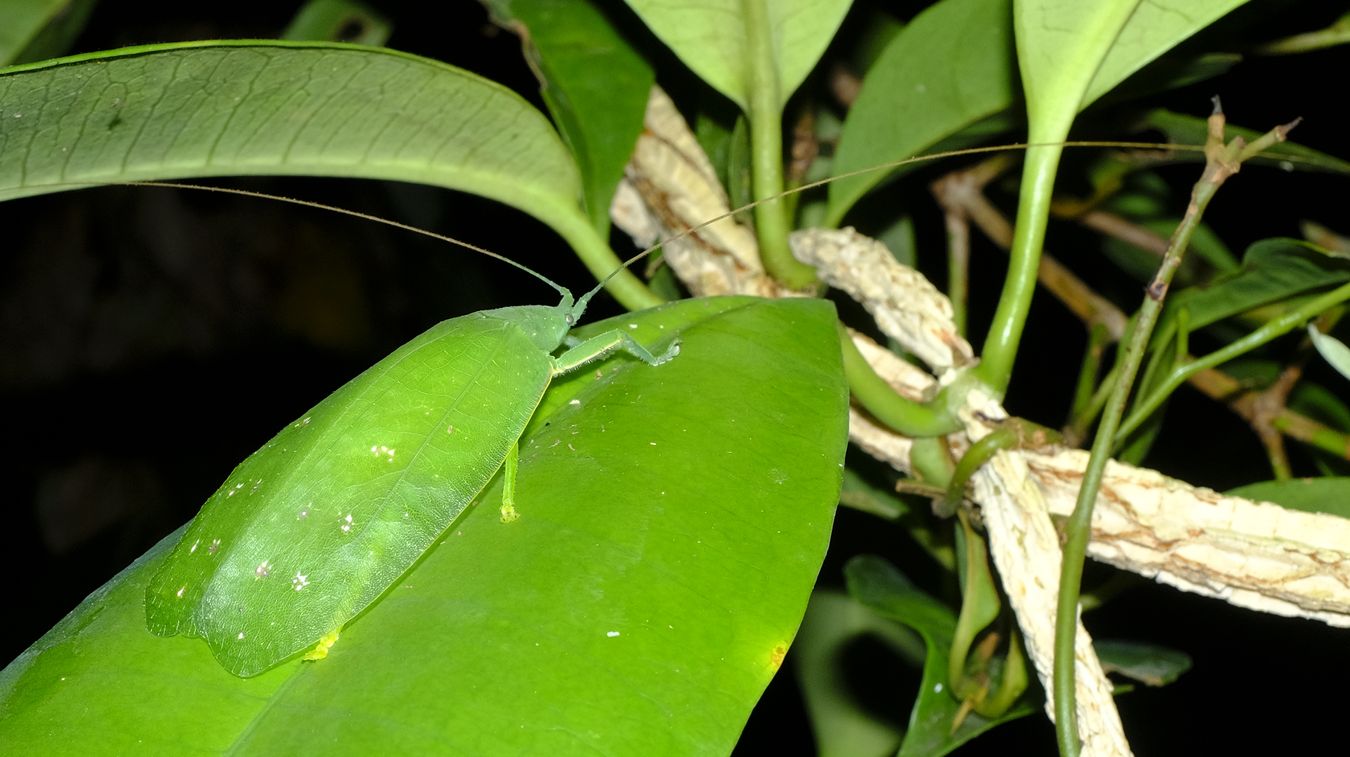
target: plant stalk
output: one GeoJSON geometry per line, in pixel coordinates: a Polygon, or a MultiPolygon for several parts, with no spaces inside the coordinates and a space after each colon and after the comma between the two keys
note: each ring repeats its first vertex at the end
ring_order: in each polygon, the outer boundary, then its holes
{"type": "MultiPolygon", "coordinates": [[[[1291,126],[1278,127],[1249,146],[1239,137],[1226,146],[1223,141],[1225,121],[1217,96],[1209,122],[1205,170],[1193,190],[1186,213],[1171,239],[1157,273],[1149,285],[1122,359],[1122,364],[1095,437],[1074,510],[1066,524],[1057,605],[1052,688],[1058,743],[1078,747],[1075,640],[1079,613],[1078,601],[1094,506],[1106,464],[1109,460],[1128,397],[1160,314],[1168,288],[1204,212],[1220,186],[1239,169],[1241,162],[1270,144],[1282,140],[1291,126]]],[[[1077,748],[1070,748],[1069,753],[1077,755],[1077,748]]]]}

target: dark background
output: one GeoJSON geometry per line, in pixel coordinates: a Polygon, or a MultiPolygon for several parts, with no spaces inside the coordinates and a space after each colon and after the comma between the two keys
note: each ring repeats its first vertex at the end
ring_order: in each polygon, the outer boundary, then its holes
{"type": "MultiPolygon", "coordinates": [[[[388,351],[440,319],[493,305],[552,302],[547,288],[459,250],[355,220],[263,201],[163,189],[114,187],[0,203],[0,221],[11,243],[0,263],[0,411],[5,427],[0,455],[7,525],[0,565],[19,596],[3,632],[2,658],[12,659],[107,579],[188,518],[236,464],[287,422],[388,351]]],[[[1186,650],[1196,667],[1172,687],[1139,690],[1118,700],[1128,732],[1138,754],[1287,752],[1320,745],[1325,723],[1339,723],[1345,698],[1334,685],[1350,664],[1344,630],[1252,613],[1143,582],[1088,619],[1089,627],[1186,650]]],[[[232,185],[315,199],[453,233],[521,260],[577,291],[590,286],[586,273],[546,229],[515,211],[475,198],[431,189],[351,181],[252,179],[232,185]]],[[[1212,94],[1220,94],[1232,123],[1261,129],[1304,115],[1294,140],[1342,157],[1345,51],[1335,50],[1278,58],[1249,58],[1216,79],[1169,93],[1157,102],[1178,111],[1204,116],[1212,94]]],[[[1207,218],[1234,251],[1267,236],[1297,236],[1299,220],[1311,218],[1347,234],[1345,179],[1252,168],[1226,186],[1207,218]]],[[[1270,476],[1262,450],[1247,426],[1228,411],[1183,389],[1149,462],[1180,478],[1222,489],[1270,476]]],[[[427,25],[417,3],[384,3],[396,26],[390,46],[445,60],[508,85],[538,104],[537,86],[521,58],[518,38],[492,26],[477,3],[455,4],[450,20],[427,25]]],[[[277,35],[289,20],[294,3],[237,2],[227,19],[127,2],[103,2],[74,48],[81,52],[150,42],[277,35]]],[[[1043,297],[1033,309],[1008,405],[1013,412],[1057,426],[1073,386],[1083,331],[1059,305],[1043,297]]],[[[940,594],[938,573],[904,533],[843,508],[821,582],[839,584],[842,563],[865,551],[885,554],[928,589],[940,594]]],[[[747,726],[742,752],[774,747],[806,752],[812,742],[792,676],[777,678],[747,726]]],[[[1239,51],[1247,43],[1316,28],[1344,10],[1317,3],[1294,14],[1270,2],[1254,4],[1205,35],[1239,51]]],[[[1047,720],[1033,716],[983,736],[961,753],[1050,753],[1054,744],[1047,720]]],[[[867,661],[876,700],[903,723],[919,672],[882,658],[867,661]]],[[[979,239],[974,250],[972,296],[976,344],[1001,282],[1003,256],[979,239]]],[[[941,281],[941,220],[921,189],[911,198],[930,275],[941,281]]],[[[1114,267],[1083,254],[1073,262],[1093,282],[1119,279],[1114,267]]],[[[1197,166],[1166,169],[1181,207],[1197,166]]],[[[1315,474],[1309,457],[1290,444],[1298,474],[1315,474]]],[[[1344,393],[1345,383],[1323,371],[1314,377],[1344,393]]],[[[1126,286],[1121,304],[1132,310],[1136,290],[1126,286]]],[[[1088,584],[1108,575],[1094,567],[1088,584]]]]}

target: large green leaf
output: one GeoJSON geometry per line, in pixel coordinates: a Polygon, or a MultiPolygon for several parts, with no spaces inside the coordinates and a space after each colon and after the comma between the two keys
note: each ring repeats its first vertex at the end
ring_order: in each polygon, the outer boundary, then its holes
{"type": "Polygon", "coordinates": [[[609,204],[642,129],[646,104],[655,76],[649,63],[632,48],[603,12],[592,3],[573,0],[491,0],[488,4],[498,22],[516,30],[541,82],[541,94],[581,168],[588,216],[599,231],[606,233],[609,227],[609,204]]]}
{"type": "MultiPolygon", "coordinates": [[[[228,175],[306,175],[388,179],[429,184],[470,192],[512,205],[542,220],[568,241],[598,277],[612,272],[620,264],[582,212],[579,174],[565,146],[543,116],[515,93],[481,77],[439,62],[386,49],[332,43],[268,42],[191,43],[130,48],[7,69],[0,77],[0,199],[65,190],[89,184],[228,175]]],[[[625,270],[612,289],[628,306],[649,306],[657,301],[625,270]]]]}
{"type": "Polygon", "coordinates": [[[590,327],[629,327],[641,342],[678,335],[684,347],[679,357],[655,370],[621,357],[553,385],[523,442],[515,523],[500,522],[497,486],[459,520],[408,576],[347,628],[324,661],[289,661],[255,678],[239,679],[222,670],[199,639],[153,637],[145,628],[143,592],[172,538],[104,586],[0,675],[0,741],[11,754],[40,754],[60,750],[181,754],[190,752],[507,753],[726,754],[794,635],[829,539],[846,435],[846,406],[831,306],[821,301],[691,300],[590,327]]]}
{"type": "Polygon", "coordinates": [[[156,178],[253,174],[322,175],[392,179],[448,186],[500,200],[542,217],[565,213],[577,204],[579,186],[576,167],[546,120],[517,94],[473,74],[438,62],[384,49],[321,43],[241,42],[132,48],[8,69],[0,79],[4,118],[0,139],[0,199],[69,189],[71,184],[121,182],[156,178]]]}
{"type": "Polygon", "coordinates": [[[666,0],[626,0],[646,25],[699,77],[747,111],[754,89],[768,85],[777,87],[777,101],[780,109],[816,64],[848,10],[852,0],[708,0],[695,4],[666,0]],[[773,70],[763,71],[752,53],[755,46],[750,37],[766,34],[773,70]]]}

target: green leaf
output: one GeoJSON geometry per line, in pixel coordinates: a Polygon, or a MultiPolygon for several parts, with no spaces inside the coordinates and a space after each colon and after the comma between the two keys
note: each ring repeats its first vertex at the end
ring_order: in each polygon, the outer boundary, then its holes
{"type": "Polygon", "coordinates": [[[1144,642],[1102,639],[1096,639],[1093,643],[1105,672],[1119,674],[1150,686],[1162,686],[1175,682],[1180,676],[1191,668],[1192,662],[1190,656],[1181,651],[1144,642]]]}
{"type": "Polygon", "coordinates": [[[1321,332],[1314,325],[1309,324],[1307,329],[1314,346],[1320,355],[1336,370],[1344,377],[1350,380],[1350,348],[1345,343],[1330,335],[1321,332]]]}
{"type": "MultiPolygon", "coordinates": [[[[858,96],[845,120],[833,171],[839,176],[931,151],[938,145],[955,148],[972,144],[977,137],[959,135],[974,124],[1009,107],[1013,98],[1013,43],[1008,17],[1011,12],[1010,0],[943,0],[922,12],[894,36],[867,73],[858,96]]],[[[826,225],[837,226],[847,212],[866,192],[893,173],[888,171],[872,171],[839,179],[830,185],[826,225]]]]}
{"type": "MultiPolygon", "coordinates": [[[[506,203],[538,218],[567,240],[597,278],[611,274],[620,264],[581,209],[581,184],[575,163],[545,118],[514,92],[473,74],[439,62],[386,49],[334,44],[242,41],[149,46],[81,56],[15,68],[0,73],[0,199],[66,190],[92,184],[228,175],[303,175],[385,179],[428,184],[469,192],[506,203]]],[[[658,302],[629,271],[622,271],[610,288],[629,307],[646,307],[658,302]]]]}
{"type": "Polygon", "coordinates": [[[980,632],[998,619],[1002,606],[996,581],[989,567],[987,544],[964,515],[956,532],[956,542],[962,603],[949,653],[948,685],[952,687],[957,697],[965,698],[975,693],[963,690],[962,685],[967,683],[965,674],[970,655],[970,648],[980,632]]]}
{"type": "Polygon", "coordinates": [[[794,665],[815,738],[817,752],[821,757],[894,754],[904,733],[899,720],[902,703],[892,684],[893,663],[916,667],[922,664],[926,648],[919,637],[899,624],[880,617],[845,594],[831,590],[819,590],[814,593],[789,659],[794,665]]]}
{"type": "Polygon", "coordinates": [[[392,31],[392,26],[387,19],[363,3],[352,0],[310,0],[297,13],[282,35],[282,39],[297,41],[324,41],[356,43],[366,45],[384,45],[392,31]]]}
{"type": "Polygon", "coordinates": [[[629,5],[652,32],[676,54],[686,66],[707,83],[748,112],[753,90],[770,81],[776,82],[778,107],[782,107],[816,64],[848,11],[852,0],[709,0],[696,4],[659,0],[628,0],[629,5]],[[758,64],[750,53],[752,35],[767,33],[773,71],[755,70],[758,64]],[[764,28],[760,28],[753,19],[764,17],[764,28]]]}
{"type": "Polygon", "coordinates": [[[940,757],[980,734],[998,725],[1032,713],[1036,709],[1024,700],[997,719],[987,719],[975,713],[967,715],[958,729],[951,730],[961,705],[947,690],[945,681],[949,662],[948,654],[956,627],[956,616],[952,610],[919,590],[902,574],[881,557],[866,555],[852,559],[845,568],[849,594],[883,617],[894,619],[912,628],[922,636],[927,647],[922,680],[899,755],[940,757]]]}
{"type": "Polygon", "coordinates": [[[912,497],[908,498],[899,496],[892,490],[878,488],[850,468],[845,468],[839,504],[879,517],[894,521],[903,528],[926,553],[947,570],[952,571],[956,569],[956,556],[954,550],[951,528],[931,515],[931,501],[912,497]],[[911,499],[923,503],[918,507],[914,507],[911,499]]]}
{"type": "Polygon", "coordinates": [[[323,661],[289,662],[253,679],[238,679],[221,669],[198,639],[152,637],[144,628],[143,592],[171,539],[102,588],[0,675],[0,742],[15,754],[69,751],[305,753],[324,743],[352,753],[728,753],[795,633],[828,543],[846,438],[847,395],[841,379],[832,306],[820,300],[766,301],[726,298],[688,301],[594,325],[593,330],[632,325],[638,340],[679,335],[684,350],[658,371],[642,371],[623,357],[554,385],[523,443],[515,523],[500,522],[495,488],[457,522],[404,580],[348,627],[323,661]]]}
{"type": "MultiPolygon", "coordinates": [[[[1091,103],[1144,66],[1194,34],[1245,3],[1248,0],[1150,0],[1138,3],[1110,47],[1087,88],[1082,107],[1091,103]]],[[[1055,14],[1063,11],[1063,6],[1088,7],[1088,3],[1074,3],[1069,0],[1050,0],[1046,6],[1057,6],[1047,18],[1057,26],[1063,18],[1055,14]]]]}
{"type": "MultiPolygon", "coordinates": [[[[1290,141],[1272,145],[1253,157],[1252,161],[1268,164],[1272,163],[1296,170],[1311,170],[1350,174],[1350,162],[1290,141]]],[[[1145,114],[1136,125],[1141,129],[1156,129],[1162,131],[1167,142],[1176,144],[1201,145],[1205,143],[1208,128],[1206,119],[1159,109],[1155,109],[1145,114]]],[[[1226,140],[1239,135],[1250,143],[1260,137],[1265,132],[1230,124],[1225,125],[1226,140]]],[[[1175,154],[1175,160],[1202,163],[1205,159],[1203,153],[1196,151],[1186,151],[1175,154]]]]}
{"type": "Polygon", "coordinates": [[[517,94],[476,75],[434,61],[384,49],[319,43],[244,42],[151,46],[83,56],[10,69],[0,76],[0,101],[4,109],[0,148],[0,199],[71,189],[73,185],[184,177],[268,174],[379,178],[431,184],[467,191],[504,202],[544,219],[576,212],[580,187],[574,163],[546,120],[517,94]]]}
{"type": "Polygon", "coordinates": [[[0,4],[0,66],[33,61],[65,54],[83,28],[97,0],[7,0],[0,4]]]}
{"type": "Polygon", "coordinates": [[[1308,512],[1319,512],[1350,518],[1350,477],[1322,477],[1268,481],[1249,484],[1229,490],[1227,494],[1258,501],[1270,502],[1290,509],[1308,512]]]}
{"type": "Polygon", "coordinates": [[[1094,102],[1102,104],[1137,100],[1192,86],[1223,75],[1243,61],[1243,56],[1235,53],[1216,52],[1200,54],[1193,57],[1161,57],[1127,78],[1102,98],[1094,102]]]}
{"type": "MultiPolygon", "coordinates": [[[[1205,263],[1211,269],[1221,274],[1235,272],[1241,265],[1209,225],[1200,222],[1193,233],[1188,252],[1174,278],[1174,283],[1184,285],[1196,281],[1200,274],[1207,273],[1205,263]]],[[[1145,250],[1121,239],[1109,237],[1103,241],[1103,254],[1110,259],[1135,281],[1149,282],[1157,272],[1161,259],[1156,250],[1145,250]]],[[[1179,218],[1164,217],[1133,220],[1138,226],[1151,232],[1161,239],[1166,239],[1180,222],[1179,218]]]]}
{"type": "Polygon", "coordinates": [[[1240,5],[1246,0],[1108,0],[1088,4],[1071,0],[1018,0],[1014,6],[1014,23],[1017,35],[1019,60],[1032,128],[1031,142],[1063,140],[1074,114],[1120,83],[1132,73],[1240,5]]]}
{"type": "Polygon", "coordinates": [[[601,10],[592,3],[567,0],[494,0],[488,3],[497,22],[518,32],[541,83],[541,94],[580,167],[588,214],[594,227],[603,234],[609,230],[609,204],[642,128],[647,100],[655,78],[649,63],[633,49],[601,10]]]}
{"type": "MultiPolygon", "coordinates": [[[[1350,406],[1343,397],[1314,382],[1304,379],[1297,384],[1288,399],[1287,406],[1291,409],[1318,420],[1340,431],[1350,431],[1350,406]]],[[[1273,377],[1266,382],[1273,381],[1273,377]]]]}
{"type": "Polygon", "coordinates": [[[1176,332],[1178,314],[1184,309],[1187,315],[1189,328],[1194,331],[1255,308],[1284,300],[1307,292],[1350,280],[1350,260],[1330,255],[1316,246],[1296,239],[1274,238],[1253,243],[1244,254],[1242,269],[1233,274],[1206,285],[1183,289],[1169,299],[1153,341],[1157,345],[1172,340],[1176,332]]]}

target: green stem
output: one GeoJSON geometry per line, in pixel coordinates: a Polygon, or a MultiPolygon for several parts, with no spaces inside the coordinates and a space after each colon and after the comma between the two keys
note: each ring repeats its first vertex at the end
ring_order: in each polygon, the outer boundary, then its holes
{"type": "Polygon", "coordinates": [[[903,435],[913,437],[935,437],[955,432],[962,427],[960,420],[953,415],[942,412],[937,406],[914,401],[900,395],[873,370],[859,351],[845,328],[840,323],[839,330],[845,377],[855,400],[878,420],[903,435]]]}
{"type": "Polygon", "coordinates": [[[1273,426],[1282,433],[1293,438],[1346,460],[1350,460],[1350,436],[1334,430],[1300,415],[1287,410],[1274,420],[1273,426]]]}
{"type": "Polygon", "coordinates": [[[1106,376],[1089,399],[1081,414],[1076,416],[1067,433],[1068,437],[1078,444],[1087,437],[1090,429],[1104,407],[1109,397],[1109,392],[1119,374],[1120,366],[1119,360],[1111,367],[1106,376]]]}
{"type": "Polygon", "coordinates": [[[1083,567],[1090,535],[1092,514],[1105,468],[1110,456],[1131,388],[1148,346],[1169,286],[1204,211],[1219,187],[1239,168],[1241,160],[1255,153],[1250,148],[1282,139],[1288,128],[1280,127],[1247,147],[1239,137],[1227,146],[1223,144],[1224,118],[1216,97],[1214,111],[1210,118],[1204,173],[1195,186],[1185,215],[1169,242],[1168,249],[1153,280],[1149,285],[1122,359],[1121,368],[1093,443],[1073,512],[1066,523],[1056,615],[1052,685],[1057,737],[1062,749],[1067,746],[1070,753],[1077,753],[1076,668],[1075,644],[1083,567]]]}
{"type": "Polygon", "coordinates": [[[745,0],[742,5],[748,30],[747,49],[750,66],[750,84],[747,102],[751,141],[752,188],[754,197],[761,202],[755,206],[755,222],[761,257],[768,272],[779,281],[792,288],[803,289],[818,283],[813,269],[792,257],[788,242],[788,234],[791,226],[784,201],[780,196],[783,191],[782,100],[773,49],[772,30],[764,0],[745,0]]]}
{"type": "Polygon", "coordinates": [[[613,252],[605,239],[601,237],[584,213],[578,209],[574,212],[548,213],[535,212],[537,216],[564,239],[590,272],[600,281],[613,274],[604,287],[629,311],[641,310],[664,304],[665,300],[652,292],[640,278],[627,269],[619,270],[624,264],[613,252]]]}
{"type": "Polygon", "coordinates": [[[1042,447],[1059,442],[1061,438],[1057,432],[1021,418],[1011,416],[988,434],[972,444],[957,463],[948,482],[943,499],[935,503],[935,513],[945,518],[956,512],[965,495],[965,489],[976,472],[986,464],[997,452],[1010,449],[1042,447]]]}
{"type": "Polygon", "coordinates": [[[1020,340],[1035,289],[1056,171],[1062,150],[1056,147],[1032,147],[1027,150],[1013,241],[1009,251],[1010,259],[1009,268],[998,306],[981,354],[981,361],[975,370],[981,381],[1000,398],[1004,394],[1010,380],[1020,340]]]}
{"type": "Polygon", "coordinates": [[[1071,405],[1067,427],[1074,428],[1077,424],[1080,417],[1087,413],[1092,404],[1098,375],[1100,371],[1103,354],[1111,338],[1105,324],[1095,323],[1090,329],[1077,384],[1071,405]]]}
{"type": "Polygon", "coordinates": [[[1115,443],[1119,444],[1161,406],[1168,396],[1196,374],[1229,361],[1292,331],[1324,311],[1350,299],[1350,284],[1344,284],[1270,321],[1242,338],[1200,358],[1183,362],[1175,366],[1148,397],[1137,404],[1116,435],[1115,443]]]}
{"type": "Polygon", "coordinates": [[[967,334],[967,309],[969,270],[969,240],[968,225],[964,215],[954,218],[954,211],[948,209],[947,214],[948,260],[948,285],[947,294],[953,308],[953,322],[959,334],[967,334]]]}

